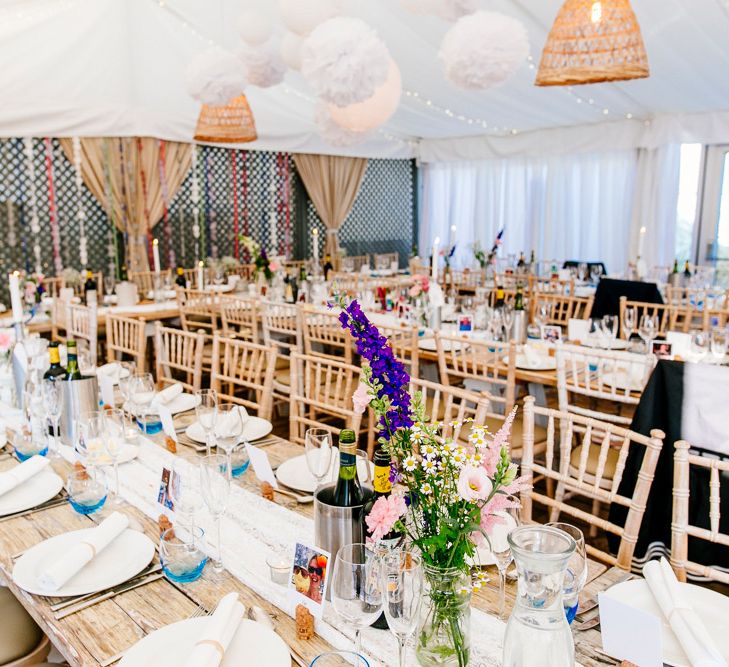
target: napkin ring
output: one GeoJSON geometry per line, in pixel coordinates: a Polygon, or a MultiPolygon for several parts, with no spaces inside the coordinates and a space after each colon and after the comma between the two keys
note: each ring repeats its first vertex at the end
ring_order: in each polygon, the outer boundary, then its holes
{"type": "Polygon", "coordinates": [[[83,545],[87,545],[91,550],[92,554],[92,558],[95,558],[97,554],[97,551],[95,546],[89,542],[84,541],[79,544],[83,545]]]}
{"type": "Polygon", "coordinates": [[[220,654],[221,660],[224,658],[225,652],[224,648],[218,641],[210,639],[202,639],[197,642],[196,646],[208,645],[212,647],[220,654]]]}

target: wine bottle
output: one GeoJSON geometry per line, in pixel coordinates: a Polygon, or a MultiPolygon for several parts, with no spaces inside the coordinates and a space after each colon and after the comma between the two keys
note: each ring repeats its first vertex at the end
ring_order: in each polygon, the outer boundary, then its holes
{"type": "Polygon", "coordinates": [[[357,439],[354,431],[344,428],[339,434],[339,447],[340,459],[339,474],[333,495],[332,505],[340,507],[352,507],[362,504],[364,497],[357,473],[356,455],[357,445],[357,439]]]}
{"type": "Polygon", "coordinates": [[[530,275],[537,275],[537,266],[535,254],[535,250],[531,250],[528,271],[530,275]]]}
{"type": "Polygon", "coordinates": [[[187,288],[187,282],[184,276],[184,271],[182,267],[178,267],[176,271],[176,275],[175,282],[176,285],[182,288],[187,288]]]}
{"type": "Polygon", "coordinates": [[[524,253],[522,250],[519,257],[516,268],[518,274],[522,274],[526,272],[526,262],[524,253]]]}
{"type": "Polygon", "coordinates": [[[329,274],[334,268],[331,259],[330,255],[325,255],[325,262],[323,266],[324,278],[327,282],[329,274]]]}
{"type": "Polygon", "coordinates": [[[68,381],[80,380],[82,377],[79,367],[78,362],[77,348],[76,341],[70,339],[67,343],[67,365],[64,379],[68,381]]]}
{"type": "Polygon", "coordinates": [[[692,274],[691,270],[690,269],[690,264],[688,260],[685,261],[684,269],[684,273],[683,273],[685,278],[691,278],[692,274]]]}
{"type": "Polygon", "coordinates": [[[496,309],[503,309],[505,306],[505,293],[504,289],[502,285],[498,285],[496,291],[494,307],[496,309]]]}
{"type": "Polygon", "coordinates": [[[514,303],[514,311],[524,311],[524,303],[523,288],[521,283],[517,283],[515,296],[514,303]]]}
{"type": "Polygon", "coordinates": [[[86,280],[84,286],[84,292],[86,304],[88,306],[92,306],[97,304],[97,298],[98,286],[96,281],[93,276],[93,272],[89,269],[86,274],[86,280]]]}
{"type": "Polygon", "coordinates": [[[62,379],[61,376],[66,376],[66,369],[64,369],[60,362],[59,342],[55,341],[49,343],[48,347],[50,360],[50,366],[43,376],[44,379],[54,380],[57,379],[62,379]]]}

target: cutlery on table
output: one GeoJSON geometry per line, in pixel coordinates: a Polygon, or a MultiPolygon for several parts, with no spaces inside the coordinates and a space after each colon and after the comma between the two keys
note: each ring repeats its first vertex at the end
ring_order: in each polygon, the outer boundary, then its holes
{"type": "Polygon", "coordinates": [[[66,495],[52,499],[42,504],[30,509],[0,517],[0,522],[25,516],[67,503],[68,499],[66,495]]]}
{"type": "MultiPolygon", "coordinates": [[[[259,606],[253,606],[248,609],[247,614],[249,618],[263,625],[276,632],[276,628],[271,615],[259,606]]],[[[308,667],[309,663],[292,648],[288,646],[292,660],[300,667],[308,667]]]]}
{"type": "Polygon", "coordinates": [[[138,579],[130,583],[126,583],[110,590],[101,595],[85,601],[80,602],[55,614],[55,619],[60,620],[99,603],[152,582],[160,579],[164,577],[163,572],[157,572],[142,579],[138,579]]]}
{"type": "Polygon", "coordinates": [[[595,628],[600,625],[600,617],[598,612],[594,617],[587,620],[581,622],[577,621],[573,622],[572,628],[577,631],[584,631],[595,628]]]}
{"type": "Polygon", "coordinates": [[[302,504],[306,504],[311,503],[315,500],[313,495],[300,495],[290,490],[280,488],[274,488],[274,492],[294,499],[297,503],[302,504]]]}

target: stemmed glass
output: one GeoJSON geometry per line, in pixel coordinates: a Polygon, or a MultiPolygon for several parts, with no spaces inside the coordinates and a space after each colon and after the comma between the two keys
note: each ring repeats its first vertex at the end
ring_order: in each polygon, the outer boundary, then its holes
{"type": "Polygon", "coordinates": [[[514,312],[511,304],[506,304],[502,311],[503,324],[505,332],[505,342],[509,342],[511,340],[513,332],[512,331],[512,327],[514,319],[514,312]]]}
{"type": "Polygon", "coordinates": [[[536,323],[540,328],[541,333],[541,327],[546,325],[551,315],[551,304],[547,302],[541,302],[536,305],[538,306],[534,315],[534,319],[536,323]]]}
{"type": "Polygon", "coordinates": [[[217,557],[213,562],[213,571],[220,574],[223,570],[221,526],[223,516],[227,506],[230,489],[229,477],[226,473],[227,463],[226,458],[219,454],[212,454],[201,458],[200,463],[200,482],[203,499],[209,511],[216,523],[217,551],[217,557]]]}
{"type": "Polygon", "coordinates": [[[211,450],[211,443],[213,428],[217,414],[218,401],[217,392],[213,389],[200,390],[195,392],[196,396],[200,397],[200,402],[195,409],[197,419],[203,429],[205,434],[206,454],[210,456],[211,450]]]}
{"type": "Polygon", "coordinates": [[[691,332],[691,350],[697,361],[702,361],[708,353],[709,343],[709,337],[707,333],[698,330],[691,332]]]}
{"type": "Polygon", "coordinates": [[[711,352],[717,361],[721,361],[727,353],[728,344],[727,331],[719,329],[714,329],[711,334],[711,352]]]}
{"type": "Polygon", "coordinates": [[[570,524],[559,522],[551,522],[546,525],[563,531],[572,537],[576,544],[576,548],[569,560],[563,583],[563,604],[568,623],[572,624],[578,609],[579,595],[586,582],[588,571],[586,549],[584,535],[580,529],[570,524]]]}
{"type": "Polygon", "coordinates": [[[220,404],[217,408],[217,416],[213,428],[217,448],[221,448],[225,451],[227,459],[227,471],[228,479],[232,481],[232,452],[236,445],[240,442],[243,431],[243,423],[240,406],[233,404],[220,404]]]}
{"type": "Polygon", "coordinates": [[[191,472],[191,464],[181,459],[176,459],[173,465],[169,490],[169,496],[173,503],[175,513],[179,515],[182,521],[189,524],[191,540],[191,546],[195,546],[196,529],[195,518],[202,506],[203,499],[200,493],[199,480],[195,480],[191,472]]]}
{"type": "Polygon", "coordinates": [[[601,325],[606,338],[606,347],[610,348],[612,343],[616,340],[618,331],[618,318],[616,315],[604,315],[601,321],[601,325]]]}
{"type": "Polygon", "coordinates": [[[56,458],[59,454],[58,446],[60,437],[59,426],[60,419],[62,412],[63,402],[61,381],[57,380],[45,379],[42,384],[43,406],[47,417],[52,429],[53,443],[52,447],[49,447],[49,458],[56,458]]]}
{"type": "Polygon", "coordinates": [[[324,480],[330,472],[333,452],[332,441],[332,434],[328,429],[318,428],[308,428],[305,434],[305,453],[307,465],[310,471],[317,481],[317,489],[321,486],[324,480]]]}
{"type": "Polygon", "coordinates": [[[505,615],[505,594],[506,572],[513,558],[508,541],[508,535],[520,524],[518,508],[512,507],[494,513],[501,519],[493,527],[488,536],[492,553],[496,561],[499,577],[499,618],[504,619],[505,615]]]}
{"type": "Polygon", "coordinates": [[[311,663],[310,667],[370,667],[370,663],[361,655],[348,651],[332,651],[318,655],[311,663]]]}
{"type": "Polygon", "coordinates": [[[104,289],[107,296],[111,296],[114,291],[116,283],[116,279],[114,275],[104,275],[103,279],[104,285],[104,289]]]}
{"type": "Polygon", "coordinates": [[[337,614],[346,622],[355,627],[355,653],[361,653],[361,629],[369,626],[380,616],[383,604],[381,570],[381,560],[373,548],[366,544],[358,543],[341,546],[337,553],[330,588],[332,603],[337,614]]]}
{"type": "Polygon", "coordinates": [[[637,315],[635,307],[625,308],[623,314],[622,325],[626,340],[629,342],[636,327],[636,317],[637,315]]]}
{"type": "Polygon", "coordinates": [[[77,437],[75,445],[75,449],[79,458],[85,466],[94,466],[98,465],[98,459],[104,448],[103,442],[105,438],[106,423],[106,419],[103,411],[92,411],[80,415],[77,424],[77,437]]]}
{"type": "Polygon", "coordinates": [[[114,409],[105,412],[105,436],[103,439],[104,448],[112,463],[114,475],[114,496],[111,504],[116,507],[123,504],[119,491],[119,479],[118,466],[121,453],[126,441],[126,418],[122,409],[114,409]]]}
{"type": "Polygon", "coordinates": [[[658,321],[657,316],[653,316],[645,313],[641,318],[638,332],[645,345],[645,350],[647,354],[650,349],[650,341],[656,338],[658,331],[658,321]]]}
{"type": "Polygon", "coordinates": [[[144,415],[154,399],[155,393],[155,385],[153,377],[151,373],[137,373],[130,378],[128,390],[129,392],[129,411],[136,415],[139,423],[142,423],[141,417],[144,415]]]}
{"type": "Polygon", "coordinates": [[[384,612],[390,629],[398,640],[399,648],[399,667],[405,667],[405,658],[406,642],[415,630],[418,623],[423,593],[423,579],[422,560],[418,555],[405,551],[393,551],[383,557],[382,571],[383,577],[383,594],[384,612]]]}

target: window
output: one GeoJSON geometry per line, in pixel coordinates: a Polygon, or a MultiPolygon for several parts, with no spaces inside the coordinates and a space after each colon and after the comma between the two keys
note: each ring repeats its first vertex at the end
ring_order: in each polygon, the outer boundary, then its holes
{"type": "Polygon", "coordinates": [[[676,257],[680,263],[686,260],[693,261],[694,255],[693,251],[694,231],[699,191],[699,181],[701,169],[701,162],[703,153],[701,144],[682,144],[680,152],[680,166],[679,189],[677,208],[676,243],[676,257]]]}

